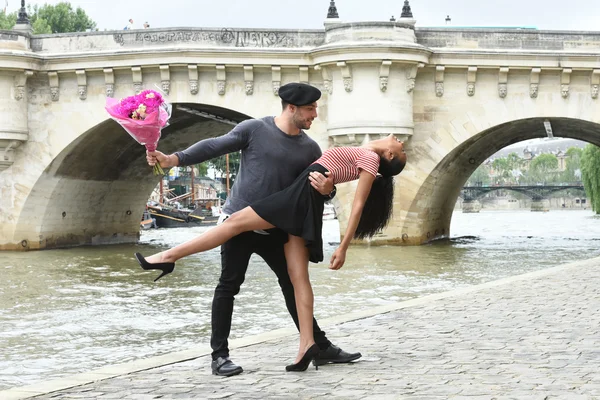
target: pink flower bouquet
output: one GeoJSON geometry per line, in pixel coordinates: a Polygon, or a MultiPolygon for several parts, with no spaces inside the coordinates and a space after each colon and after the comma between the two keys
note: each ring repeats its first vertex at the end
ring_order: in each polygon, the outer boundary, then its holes
{"type": "MultiPolygon", "coordinates": [[[[159,140],[161,136],[161,129],[165,127],[171,115],[171,107],[164,99],[160,93],[152,90],[146,90],[136,95],[127,97],[120,100],[116,100],[112,98],[107,98],[105,108],[112,118],[117,122],[139,143],[145,146],[148,151],[155,151],[159,140]]],[[[158,163],[154,167],[154,175],[164,175],[164,172],[158,163]]]]}

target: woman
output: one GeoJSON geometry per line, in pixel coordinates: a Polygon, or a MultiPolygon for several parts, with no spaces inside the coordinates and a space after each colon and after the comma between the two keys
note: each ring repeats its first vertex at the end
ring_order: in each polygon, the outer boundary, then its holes
{"type": "Polygon", "coordinates": [[[235,236],[247,231],[277,227],[290,235],[284,249],[290,277],[293,284],[299,320],[300,340],[299,352],[294,364],[286,366],[287,371],[304,371],[319,351],[313,337],[313,294],[308,272],[308,262],[319,262],[323,260],[323,253],[321,232],[324,198],[309,184],[308,175],[315,170],[323,174],[328,171],[334,176],[334,184],[359,179],[346,231],[340,244],[331,257],[330,268],[336,270],[344,265],[347,249],[353,238],[363,239],[372,236],[386,226],[392,213],[393,197],[393,177],[401,172],[406,162],[403,143],[391,135],[385,138],[373,141],[361,147],[342,147],[329,149],[300,175],[291,186],[235,213],[222,224],[189,241],[163,252],[154,255],[146,259],[139,253],[134,254],[143,269],[162,269],[162,273],[156,280],[173,271],[175,261],[183,257],[217,247],[235,236]]]}

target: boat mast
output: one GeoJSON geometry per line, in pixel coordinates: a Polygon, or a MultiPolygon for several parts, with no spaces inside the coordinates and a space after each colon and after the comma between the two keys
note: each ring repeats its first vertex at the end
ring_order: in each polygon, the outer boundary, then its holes
{"type": "Polygon", "coordinates": [[[162,175],[160,179],[159,190],[159,203],[163,203],[163,189],[164,191],[163,184],[163,180],[162,175]]]}
{"type": "Polygon", "coordinates": [[[229,172],[230,174],[229,167],[229,154],[226,154],[226,189],[227,197],[229,197],[230,191],[229,172]]]}
{"type": "Polygon", "coordinates": [[[190,174],[191,182],[191,189],[192,195],[191,193],[192,204],[195,205],[195,195],[194,180],[195,174],[194,169],[194,165],[192,165],[191,168],[191,176],[190,174]]]}

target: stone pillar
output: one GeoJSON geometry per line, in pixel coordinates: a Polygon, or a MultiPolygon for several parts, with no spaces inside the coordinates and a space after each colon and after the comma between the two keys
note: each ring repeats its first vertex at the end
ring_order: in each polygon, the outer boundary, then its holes
{"type": "MultiPolygon", "coordinates": [[[[358,146],[368,141],[382,138],[392,134],[404,141],[409,140],[413,133],[413,97],[418,69],[427,62],[431,51],[417,43],[414,31],[415,20],[404,18],[397,22],[370,22],[325,24],[325,43],[312,51],[314,61],[323,76],[324,88],[327,95],[326,103],[319,108],[320,119],[326,121],[330,146],[358,146]],[[347,50],[343,53],[336,51],[341,45],[347,50]]],[[[404,219],[399,213],[406,209],[407,201],[411,195],[405,190],[397,190],[394,201],[395,217],[382,234],[374,237],[371,242],[394,243],[402,241],[404,219]]],[[[338,185],[336,207],[341,232],[345,232],[357,181],[338,185]]],[[[402,179],[396,179],[396,186],[402,186],[402,179]]]]}
{"type": "Polygon", "coordinates": [[[416,65],[411,68],[403,65],[397,65],[388,60],[383,60],[377,63],[370,63],[352,64],[344,61],[336,63],[335,67],[328,67],[331,74],[333,87],[327,106],[328,135],[336,146],[359,145],[366,140],[373,140],[393,134],[406,141],[413,133],[413,104],[411,71],[416,69],[416,65]]]}
{"type": "Polygon", "coordinates": [[[324,45],[316,49],[314,53],[315,63],[329,73],[332,86],[327,106],[327,119],[328,133],[334,145],[353,145],[362,143],[368,134],[372,140],[392,133],[407,140],[413,133],[413,91],[418,68],[427,62],[429,50],[417,48],[414,30],[414,19],[410,23],[392,22],[342,23],[325,25],[326,37],[324,45]],[[328,47],[337,46],[339,42],[352,49],[352,59],[339,59],[339,52],[333,57],[328,47]],[[377,52],[375,45],[383,45],[398,48],[407,47],[406,53],[385,51],[377,52]]]}
{"type": "Polygon", "coordinates": [[[479,213],[482,207],[481,202],[477,200],[464,200],[462,204],[462,212],[465,213],[479,213]]]}
{"type": "Polygon", "coordinates": [[[547,199],[533,199],[531,203],[531,211],[534,212],[548,212],[550,208],[550,201],[547,199]]]}

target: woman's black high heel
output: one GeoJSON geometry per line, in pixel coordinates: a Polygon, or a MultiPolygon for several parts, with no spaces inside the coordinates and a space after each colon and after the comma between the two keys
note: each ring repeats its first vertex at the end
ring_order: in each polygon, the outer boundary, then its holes
{"type": "Polygon", "coordinates": [[[163,276],[173,272],[176,263],[148,263],[145,259],[141,254],[136,252],[134,255],[141,267],[145,270],[152,270],[154,269],[163,271],[154,281],[155,282],[159,280],[163,276]]]}
{"type": "MultiPolygon", "coordinates": [[[[318,354],[320,350],[317,344],[313,344],[305,353],[299,362],[294,364],[288,365],[285,367],[286,371],[306,371],[310,363],[318,354]]],[[[318,366],[315,366],[317,370],[318,370],[318,366]]]]}

